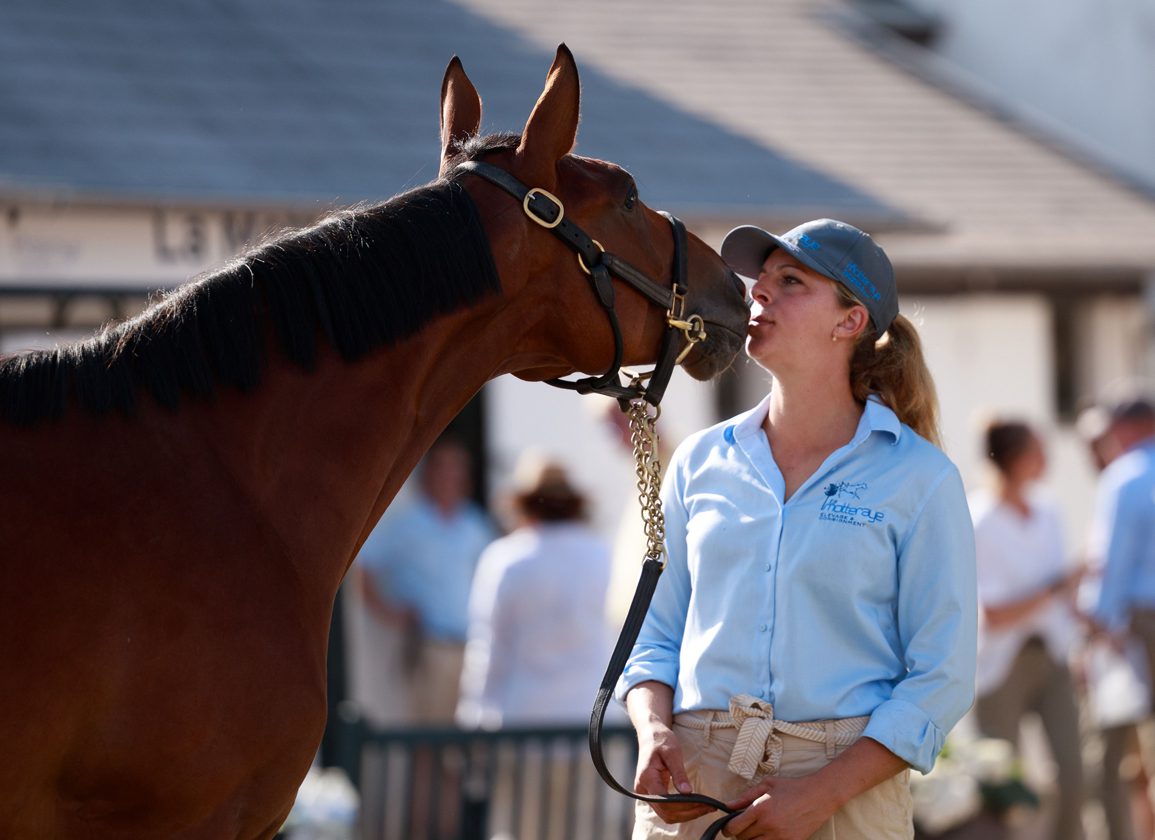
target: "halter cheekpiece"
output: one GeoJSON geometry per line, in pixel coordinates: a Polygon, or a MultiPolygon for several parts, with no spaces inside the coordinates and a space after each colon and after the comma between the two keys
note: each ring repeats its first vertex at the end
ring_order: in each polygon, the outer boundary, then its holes
{"type": "Polygon", "coordinates": [[[562,200],[540,187],[531,188],[503,169],[481,161],[467,161],[456,167],[453,176],[465,173],[478,175],[509,193],[521,202],[524,212],[534,223],[550,231],[575,252],[580,267],[590,280],[591,287],[609,319],[613,335],[614,351],[612,364],[603,374],[573,380],[551,379],[547,384],[583,393],[598,393],[613,397],[623,404],[640,398],[655,406],[659,404],[674,368],[696,344],[706,338],[703,319],[697,314],[685,315],[685,298],[687,290],[687,236],[684,224],[672,214],[660,211],[672,226],[674,238],[672,282],[669,287],[656,282],[624,260],[611,253],[567,217],[562,200]],[[663,336],[657,364],[651,373],[635,376],[626,382],[622,381],[623,338],[614,306],[614,276],[625,282],[655,304],[665,308],[667,328],[663,336]]]}

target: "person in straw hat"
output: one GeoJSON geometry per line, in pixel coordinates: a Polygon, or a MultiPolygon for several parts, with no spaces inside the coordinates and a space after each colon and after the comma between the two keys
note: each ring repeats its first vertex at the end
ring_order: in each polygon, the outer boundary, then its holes
{"type": "MultiPolygon", "coordinates": [[[[493,542],[481,555],[470,599],[466,659],[457,719],[464,728],[497,729],[512,726],[576,726],[586,720],[609,653],[608,629],[603,617],[611,570],[610,545],[586,524],[587,497],[573,485],[563,464],[529,452],[521,458],[515,472],[510,502],[516,526],[510,534],[493,542]]],[[[491,794],[489,827],[494,840],[556,840],[569,835],[564,809],[543,810],[548,802],[560,802],[575,794],[571,753],[555,744],[547,756],[531,744],[519,759],[535,768],[548,792],[541,797],[518,792],[519,767],[499,771],[491,794]]],[[[587,813],[592,803],[583,801],[581,808],[587,813]]]]}
{"type": "Polygon", "coordinates": [[[517,527],[508,535],[493,542],[481,555],[471,594],[465,665],[457,720],[469,728],[496,728],[511,724],[566,724],[585,720],[604,668],[609,647],[608,630],[603,615],[611,565],[609,544],[585,523],[586,498],[572,483],[562,464],[530,453],[517,467],[511,501],[517,527]]]}

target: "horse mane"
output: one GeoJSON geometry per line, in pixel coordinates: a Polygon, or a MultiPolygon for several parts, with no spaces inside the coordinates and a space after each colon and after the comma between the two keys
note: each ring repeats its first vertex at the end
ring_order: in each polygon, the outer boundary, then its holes
{"type": "MultiPolygon", "coordinates": [[[[477,209],[464,187],[453,181],[438,181],[378,204],[338,210],[312,226],[282,234],[259,245],[232,262],[161,297],[136,318],[110,327],[77,344],[0,358],[0,405],[7,420],[24,426],[59,418],[70,404],[99,415],[115,410],[131,415],[143,388],[163,406],[176,410],[183,395],[208,399],[221,384],[249,392],[259,386],[270,346],[279,348],[290,361],[308,370],[316,363],[319,339],[328,341],[347,362],[410,336],[435,317],[471,305],[488,295],[501,293],[500,280],[477,209]]],[[[484,151],[485,142],[469,150],[475,154],[484,151]]]]}

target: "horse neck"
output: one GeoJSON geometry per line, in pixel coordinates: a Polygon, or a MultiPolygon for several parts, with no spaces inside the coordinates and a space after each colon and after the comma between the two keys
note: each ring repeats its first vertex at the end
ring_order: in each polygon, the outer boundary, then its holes
{"type": "Polygon", "coordinates": [[[195,422],[202,426],[201,440],[215,450],[230,479],[278,535],[278,542],[294,555],[302,574],[335,590],[364,539],[430,445],[489,378],[510,365],[510,350],[517,342],[517,328],[497,300],[437,319],[411,338],[348,364],[331,351],[324,352],[315,370],[307,373],[288,362],[273,361],[260,388],[251,395],[233,395],[204,407],[195,422]]]}

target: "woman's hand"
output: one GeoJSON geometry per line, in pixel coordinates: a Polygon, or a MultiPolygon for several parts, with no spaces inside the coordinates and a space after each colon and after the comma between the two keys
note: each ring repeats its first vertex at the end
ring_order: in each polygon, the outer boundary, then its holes
{"type": "Polygon", "coordinates": [[[823,790],[814,777],[789,778],[771,777],[764,780],[737,799],[726,804],[733,809],[748,809],[728,823],[723,833],[741,840],[804,840],[814,834],[837,810],[833,797],[823,790]]]}
{"type": "MultiPolygon", "coordinates": [[[[634,789],[636,793],[651,795],[669,794],[671,783],[678,793],[692,793],[692,787],[684,767],[682,748],[672,729],[673,688],[657,681],[644,681],[630,690],[626,698],[626,706],[638,736],[639,756],[634,789]]],[[[709,806],[689,803],[671,804],[650,803],[659,817],[667,823],[685,822],[714,811],[709,806]]]]}
{"type": "Polygon", "coordinates": [[[871,737],[862,737],[828,764],[810,775],[796,778],[769,777],[756,785],[739,798],[726,804],[732,809],[749,808],[745,812],[729,821],[724,833],[741,840],[803,840],[813,834],[842,807],[853,798],[905,770],[909,765],[871,737]]]}
{"type": "MultiPolygon", "coordinates": [[[[670,792],[671,783],[678,793],[692,793],[692,787],[684,767],[682,751],[677,737],[670,728],[659,722],[652,722],[648,726],[638,729],[639,745],[639,758],[634,790],[639,794],[662,795],[670,792]]],[[[714,810],[706,805],[690,803],[676,803],[664,804],[650,803],[659,817],[667,823],[680,823],[695,819],[714,810]]]]}

